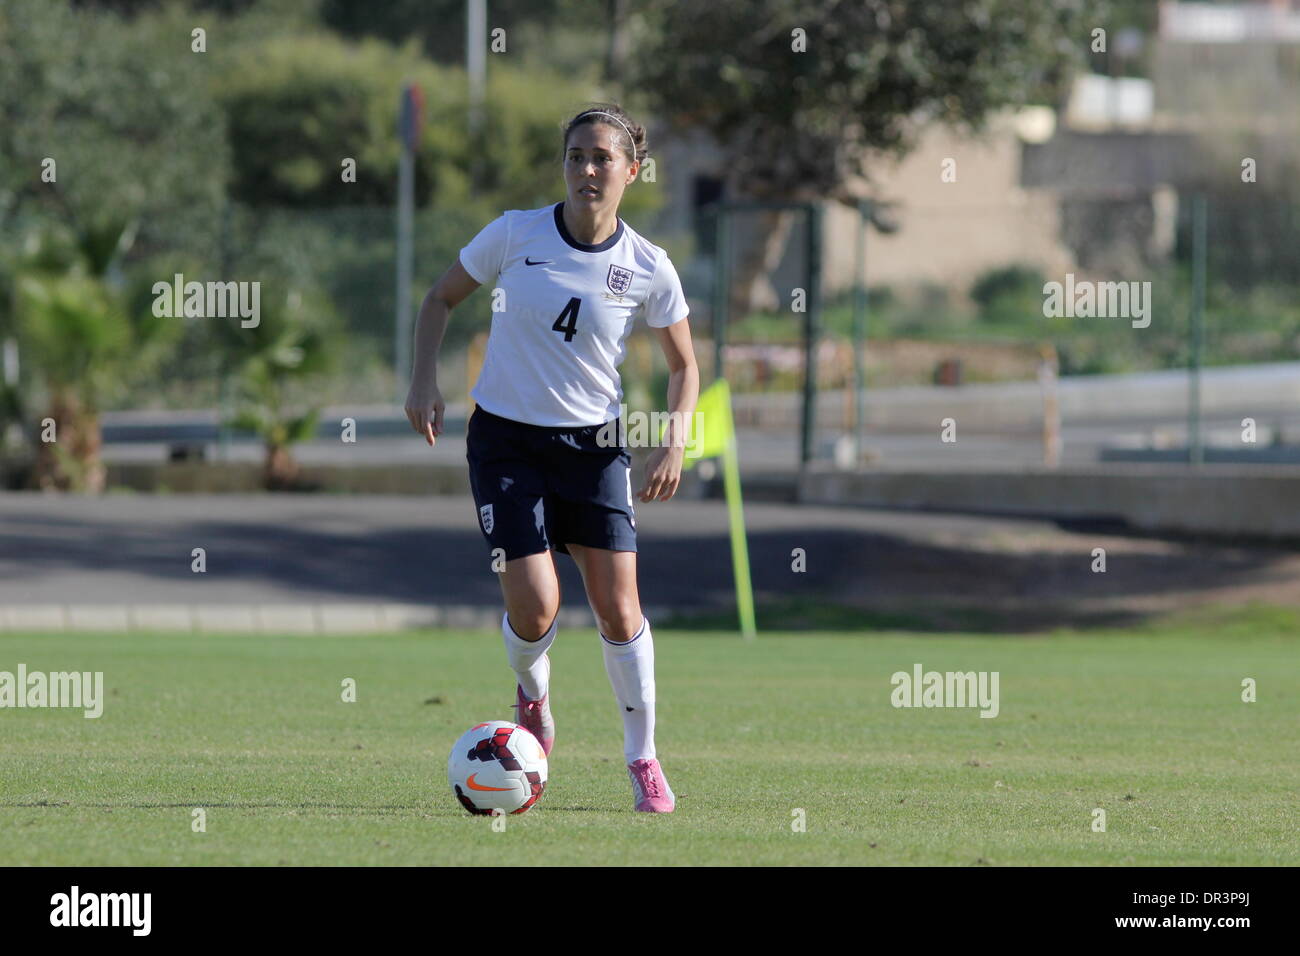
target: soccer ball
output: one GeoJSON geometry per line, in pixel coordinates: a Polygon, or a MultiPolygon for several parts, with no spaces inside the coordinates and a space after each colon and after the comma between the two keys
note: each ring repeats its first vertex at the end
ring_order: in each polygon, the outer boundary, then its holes
{"type": "Polygon", "coordinates": [[[496,810],[509,813],[523,813],[533,806],[541,796],[547,780],[548,762],[541,744],[532,733],[520,725],[507,721],[498,720],[477,724],[460,737],[452,748],[448,761],[448,780],[459,802],[472,814],[489,814],[496,810]]]}

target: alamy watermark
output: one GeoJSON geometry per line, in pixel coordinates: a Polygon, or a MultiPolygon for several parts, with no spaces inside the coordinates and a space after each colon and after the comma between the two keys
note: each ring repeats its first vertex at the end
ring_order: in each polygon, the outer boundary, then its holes
{"type": "Polygon", "coordinates": [[[184,280],[183,274],[176,272],[172,282],[162,281],[154,283],[151,290],[155,296],[152,309],[153,315],[160,318],[218,318],[239,317],[241,328],[256,328],[260,323],[260,281],[201,282],[184,280]]]}
{"type": "Polygon", "coordinates": [[[73,885],[68,893],[57,893],[51,896],[50,925],[56,927],[131,927],[133,936],[148,936],[151,931],[151,910],[152,894],[147,892],[115,893],[83,893],[78,885],[73,885]]]}
{"type": "Polygon", "coordinates": [[[1146,328],[1150,325],[1152,300],[1150,281],[1095,282],[1086,280],[1076,281],[1073,273],[1067,273],[1064,283],[1052,281],[1043,285],[1044,300],[1043,315],[1049,318],[1071,317],[1130,318],[1132,328],[1146,328]]]}
{"type": "Polygon", "coordinates": [[[900,671],[891,675],[891,703],[895,708],[912,707],[981,708],[980,718],[992,718],[998,715],[1000,708],[999,686],[1000,672],[951,672],[923,671],[922,665],[916,662],[911,673],[900,671]]]}
{"type": "Polygon", "coordinates": [[[103,672],[54,672],[28,671],[25,664],[20,663],[16,672],[0,671],[0,708],[83,708],[85,718],[99,718],[103,711],[103,672]]]}
{"type": "Polygon", "coordinates": [[[658,447],[661,443],[661,435],[667,437],[666,427],[674,432],[683,440],[684,458],[696,458],[700,456],[700,448],[703,438],[703,413],[698,411],[693,413],[694,428],[685,428],[684,413],[656,411],[652,412],[635,411],[629,412],[625,403],[619,405],[619,417],[602,425],[596,436],[598,447],[658,447]],[[617,434],[614,427],[616,421],[618,425],[617,434]]]}

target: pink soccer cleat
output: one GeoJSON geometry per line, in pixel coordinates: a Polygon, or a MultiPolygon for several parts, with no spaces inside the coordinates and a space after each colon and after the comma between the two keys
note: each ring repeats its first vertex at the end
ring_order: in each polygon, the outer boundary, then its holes
{"type": "MultiPolygon", "coordinates": [[[[549,756],[554,743],[555,727],[549,706],[549,693],[537,701],[533,701],[524,696],[521,686],[517,685],[516,722],[532,733],[540,742],[545,753],[549,756]]],[[[549,658],[547,661],[549,674],[549,658]]]]}
{"type": "Polygon", "coordinates": [[[675,796],[668,784],[657,759],[639,759],[628,765],[628,770],[632,783],[636,811],[660,813],[674,812],[675,806],[675,796]]]}

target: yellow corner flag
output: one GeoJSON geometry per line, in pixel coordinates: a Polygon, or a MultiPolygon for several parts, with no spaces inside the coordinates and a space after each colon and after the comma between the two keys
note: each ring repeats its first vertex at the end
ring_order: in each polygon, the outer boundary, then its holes
{"type": "Polygon", "coordinates": [[[725,454],[728,440],[733,437],[734,427],[732,419],[729,389],[725,379],[718,379],[702,391],[697,402],[696,414],[692,417],[687,449],[697,449],[696,456],[684,458],[683,468],[691,469],[698,459],[718,457],[725,454]]]}
{"type": "MultiPolygon", "coordinates": [[[[683,469],[691,469],[697,459],[722,457],[725,498],[728,507],[733,567],[739,616],[744,638],[751,639],[756,636],[756,625],[744,522],[736,442],[728,380],[719,378],[701,392],[688,432],[687,448],[695,453],[683,459],[683,469]]],[[[667,424],[660,433],[661,440],[667,424]]]]}

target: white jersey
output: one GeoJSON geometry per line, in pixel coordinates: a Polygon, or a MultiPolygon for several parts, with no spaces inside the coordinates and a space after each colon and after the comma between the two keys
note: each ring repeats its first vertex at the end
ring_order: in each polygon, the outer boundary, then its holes
{"type": "Polygon", "coordinates": [[[602,425],[618,416],[623,394],[618,369],[625,356],[625,339],[639,315],[652,327],[663,328],[686,318],[689,312],[677,272],[665,252],[619,220],[615,233],[600,244],[583,244],[572,237],[563,222],[562,203],[531,210],[509,210],[486,226],[458,254],[465,271],[479,284],[495,283],[492,322],[483,368],[470,394],[477,404],[496,415],[535,425],[562,427],[602,425]]]}

